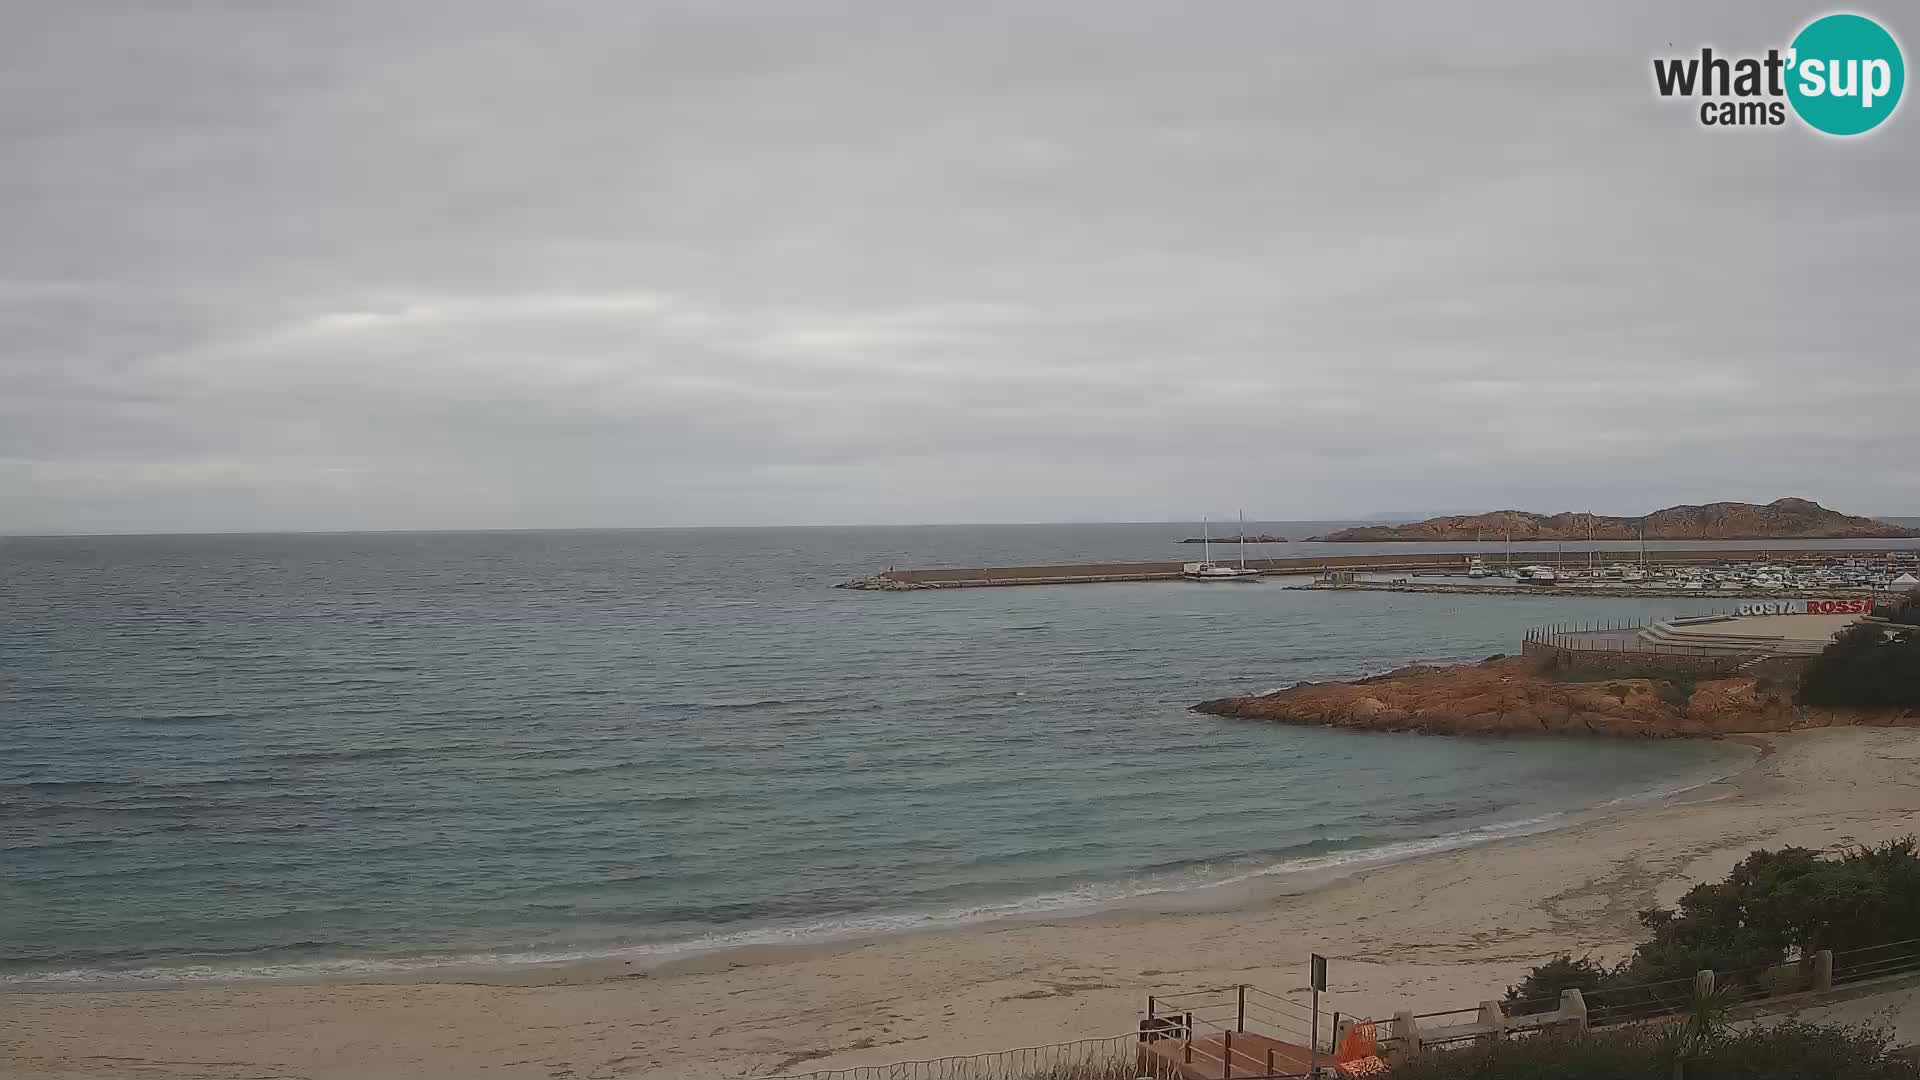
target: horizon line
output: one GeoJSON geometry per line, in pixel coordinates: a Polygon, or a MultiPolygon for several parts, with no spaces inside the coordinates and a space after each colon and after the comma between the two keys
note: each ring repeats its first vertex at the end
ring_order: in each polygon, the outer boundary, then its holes
{"type": "MultiPolygon", "coordinates": [[[[773,523],[746,525],[708,524],[685,525],[519,526],[273,529],[147,530],[20,532],[0,530],[0,539],[69,539],[114,538],[410,535],[522,533],[657,532],[686,531],[740,531],[782,529],[899,529],[922,528],[1166,525],[1199,525],[1214,519],[1112,520],[936,521],[921,522],[802,524],[773,523]]],[[[1277,519],[1247,519],[1249,524],[1354,524],[1377,526],[1388,524],[1376,516],[1277,519]]],[[[1920,522],[1920,513],[1856,515],[1886,522],[1920,522]]],[[[1477,514],[1444,514],[1421,518],[1408,518],[1404,523],[1477,514]]],[[[1651,512],[1639,515],[1595,515],[1628,519],[1650,516],[1651,512]]],[[[1817,537],[1781,537],[1785,540],[1822,539],[1817,537]]],[[[1482,514],[1532,511],[1478,511],[1482,514]]]]}

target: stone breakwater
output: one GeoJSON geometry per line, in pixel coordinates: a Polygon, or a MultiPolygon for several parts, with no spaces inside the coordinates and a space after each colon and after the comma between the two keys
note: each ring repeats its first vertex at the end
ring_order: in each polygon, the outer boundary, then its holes
{"type": "Polygon", "coordinates": [[[1883,595],[1866,588],[1772,589],[1695,589],[1617,584],[1600,585],[1568,584],[1547,587],[1513,583],[1486,584],[1407,581],[1316,581],[1280,587],[1299,590],[1463,594],[1539,597],[1568,596],[1574,597],[1730,599],[1736,598],[1801,599],[1883,595]]]}
{"type": "Polygon", "coordinates": [[[1408,667],[1351,682],[1303,683],[1269,694],[1222,698],[1191,706],[1194,711],[1225,717],[1366,730],[1461,734],[1560,734],[1647,737],[1707,737],[1839,726],[1920,726],[1920,715],[1911,710],[1885,711],[1810,709],[1793,704],[1791,688],[1753,677],[1713,679],[1570,676],[1530,657],[1494,657],[1476,664],[1408,667]]]}
{"type": "Polygon", "coordinates": [[[863,591],[915,591],[930,587],[926,585],[876,575],[867,577],[853,579],[835,586],[836,588],[863,591]]]}

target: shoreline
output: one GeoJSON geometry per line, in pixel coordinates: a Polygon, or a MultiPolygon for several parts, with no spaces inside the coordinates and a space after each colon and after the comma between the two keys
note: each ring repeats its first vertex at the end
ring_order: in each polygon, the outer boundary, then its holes
{"type": "MultiPolygon", "coordinates": [[[[997,927],[1119,918],[1142,914],[1227,914],[1256,908],[1279,897],[1311,894],[1365,873],[1444,855],[1567,830],[1595,817],[1669,804],[1736,779],[1774,751],[1765,735],[1732,735],[1701,738],[1753,750],[1743,761],[1732,758],[1668,778],[1670,782],[1627,790],[1595,803],[1461,827],[1440,833],[1284,858],[1202,883],[1153,885],[1136,891],[1022,910],[1021,905],[1066,895],[1060,891],[986,902],[946,919],[946,911],[869,913],[869,921],[912,920],[901,925],[803,934],[813,926],[748,928],[702,938],[605,948],[554,946],[549,957],[533,950],[495,955],[411,953],[363,954],[222,972],[192,965],[132,969],[122,973],[88,972],[82,977],[12,975],[0,980],[0,1002],[11,994],[134,993],[309,985],[405,985],[452,982],[510,986],[582,981],[633,974],[664,975],[758,962],[750,958],[848,949],[905,937],[953,932],[990,932],[997,927]],[[737,937],[776,938],[798,931],[791,940],[725,941],[737,937]],[[176,971],[208,972],[179,978],[163,974],[176,971]],[[971,911],[1005,908],[972,917],[971,911]],[[271,971],[280,966],[310,970],[271,971]]],[[[1457,736],[1420,732],[1363,732],[1373,737],[1461,737],[1503,741],[1507,736],[1457,736]]]]}
{"type": "Polygon", "coordinates": [[[1259,897],[1234,910],[1105,912],[709,955],[642,972],[622,964],[576,965],[481,981],[447,972],[405,979],[211,985],[185,989],[6,991],[0,1029],[1,1072],[61,1076],[138,1071],[143,1075],[630,1075],[643,1077],[757,1075],[983,1051],[1127,1031],[1147,993],[1243,981],[1285,992],[1298,986],[1309,950],[1333,957],[1331,1008],[1377,1017],[1399,1008],[1453,1008],[1498,995],[1530,966],[1564,950],[1618,959],[1638,936],[1634,913],[1723,873],[1750,848],[1794,843],[1815,848],[1882,839],[1920,829],[1920,730],[1829,729],[1742,742],[1772,744],[1735,773],[1678,798],[1596,814],[1559,829],[1368,868],[1312,891],[1259,897]]]}

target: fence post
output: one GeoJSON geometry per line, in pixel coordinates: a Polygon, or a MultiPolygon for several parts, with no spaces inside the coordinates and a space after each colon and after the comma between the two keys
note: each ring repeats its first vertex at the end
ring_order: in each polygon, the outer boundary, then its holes
{"type": "Polygon", "coordinates": [[[1582,992],[1577,987],[1562,991],[1559,1011],[1562,1021],[1568,1024],[1577,1031],[1584,1032],[1588,1027],[1586,1006],[1582,992]]]}
{"type": "Polygon", "coordinates": [[[1420,1032],[1413,1012],[1409,1009],[1396,1012],[1393,1024],[1394,1034],[1398,1048],[1410,1054],[1418,1054],[1422,1048],[1420,1032]]]}
{"type": "Polygon", "coordinates": [[[1812,990],[1819,991],[1831,990],[1833,986],[1833,977],[1834,959],[1832,950],[1823,949],[1815,952],[1812,990]]]}
{"type": "Polygon", "coordinates": [[[1232,1070],[1232,1050],[1231,1039],[1232,1031],[1223,1031],[1223,1080],[1231,1080],[1232,1070]]]}
{"type": "Polygon", "coordinates": [[[1246,984],[1238,984],[1237,989],[1237,1003],[1236,1030],[1245,1032],[1246,1004],[1246,984]]]}
{"type": "Polygon", "coordinates": [[[1490,1039],[1497,1040],[1504,1037],[1506,1029],[1506,1019],[1498,1001],[1489,999],[1480,1002],[1477,1020],[1479,1024],[1488,1028],[1490,1039]]]}

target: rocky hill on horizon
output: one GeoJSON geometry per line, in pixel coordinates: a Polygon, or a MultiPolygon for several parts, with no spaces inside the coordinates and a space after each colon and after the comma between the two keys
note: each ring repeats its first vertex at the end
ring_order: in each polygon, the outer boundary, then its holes
{"type": "Polygon", "coordinates": [[[1634,540],[1643,537],[1650,540],[1865,539],[1920,537],[1920,530],[1866,517],[1843,514],[1802,498],[1781,498],[1765,505],[1735,502],[1672,506],[1638,518],[1567,512],[1549,515],[1516,510],[1438,517],[1412,523],[1348,528],[1315,539],[1331,542],[1518,540],[1634,540]]]}

